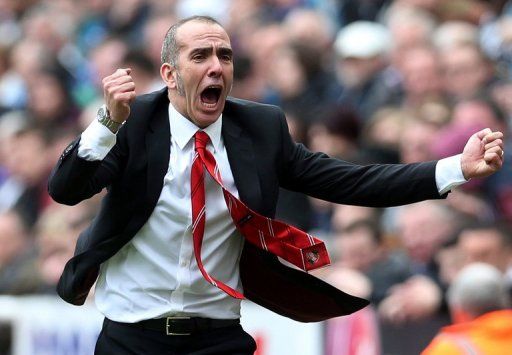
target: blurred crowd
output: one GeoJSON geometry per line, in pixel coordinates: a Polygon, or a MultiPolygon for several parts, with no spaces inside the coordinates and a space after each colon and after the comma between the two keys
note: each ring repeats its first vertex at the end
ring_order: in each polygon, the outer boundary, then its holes
{"type": "MultiPolygon", "coordinates": [[[[71,257],[77,235],[94,217],[101,200],[101,195],[72,207],[56,205],[46,193],[47,178],[63,149],[93,120],[102,100],[101,79],[121,67],[131,67],[138,95],[164,87],[159,76],[161,43],[167,28],[178,19],[195,14],[207,14],[221,21],[229,33],[235,54],[235,77],[231,96],[280,106],[285,111],[292,136],[310,149],[359,164],[388,163],[410,163],[437,159],[460,153],[471,134],[486,127],[509,134],[512,115],[512,1],[497,0],[149,0],[0,0],[0,294],[55,293],[55,285],[66,261],[71,257]]],[[[424,348],[441,326],[452,322],[446,291],[464,266],[479,261],[495,267],[512,286],[512,168],[508,148],[503,169],[489,178],[471,181],[451,193],[447,200],[431,201],[396,208],[380,209],[331,204],[282,190],[277,216],[325,239],[334,263],[318,275],[343,289],[371,299],[372,317],[378,324],[374,332],[382,334],[382,346],[390,353],[404,351],[387,342],[386,332],[414,332],[416,347],[424,348]]],[[[327,339],[326,349],[336,349],[336,332],[327,339]]]]}

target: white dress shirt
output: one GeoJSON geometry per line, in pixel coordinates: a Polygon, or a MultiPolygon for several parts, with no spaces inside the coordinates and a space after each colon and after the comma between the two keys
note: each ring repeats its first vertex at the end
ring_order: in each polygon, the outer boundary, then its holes
{"type": "MultiPolygon", "coordinates": [[[[205,280],[199,270],[194,256],[191,225],[190,169],[194,155],[194,133],[200,129],[176,111],[173,106],[169,104],[169,115],[171,135],[170,159],[162,191],[155,208],[149,219],[133,239],[101,266],[96,288],[95,301],[99,310],[110,320],[132,323],[142,320],[172,315],[198,316],[222,319],[240,318],[240,300],[231,297],[205,280]]],[[[209,175],[205,173],[206,205],[206,224],[202,250],[202,260],[208,273],[233,288],[243,291],[239,275],[239,261],[244,239],[237,231],[228,212],[221,189],[209,175]]],[[[78,152],[79,157],[89,160],[102,160],[115,144],[116,135],[95,120],[82,134],[78,152]]],[[[204,129],[211,139],[207,147],[213,154],[218,164],[223,181],[228,190],[238,197],[221,132],[222,120],[221,115],[216,122],[204,129]]],[[[465,182],[461,169],[460,155],[440,160],[437,165],[435,174],[438,190],[441,194],[465,182]]]]}
{"type": "MultiPolygon", "coordinates": [[[[194,255],[191,222],[190,171],[194,155],[194,133],[200,129],[176,111],[173,106],[169,104],[169,115],[171,134],[170,160],[162,191],[152,215],[134,238],[109,260],[102,264],[96,287],[95,301],[98,308],[107,318],[121,322],[132,322],[171,315],[187,315],[223,319],[240,318],[240,300],[231,297],[205,280],[199,270],[194,255]]],[[[242,291],[238,265],[244,240],[232,222],[221,189],[209,175],[205,173],[206,207],[206,224],[201,254],[204,266],[208,273],[233,288],[242,291]]],[[[115,142],[115,135],[95,121],[83,132],[79,148],[79,155],[88,159],[103,159],[115,142]]],[[[219,167],[224,184],[231,193],[238,197],[221,132],[222,115],[216,122],[204,129],[211,141],[207,147],[213,154],[219,167]]]]}

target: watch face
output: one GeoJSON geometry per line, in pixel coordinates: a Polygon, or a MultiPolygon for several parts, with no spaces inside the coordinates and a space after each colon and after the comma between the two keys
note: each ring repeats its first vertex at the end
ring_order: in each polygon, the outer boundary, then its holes
{"type": "Polygon", "coordinates": [[[104,107],[100,107],[98,111],[98,115],[101,119],[105,119],[106,118],[106,114],[105,109],[104,107]]]}

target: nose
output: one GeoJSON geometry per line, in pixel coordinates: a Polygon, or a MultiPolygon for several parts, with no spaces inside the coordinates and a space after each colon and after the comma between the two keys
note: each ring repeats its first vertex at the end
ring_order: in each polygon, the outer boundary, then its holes
{"type": "Polygon", "coordinates": [[[219,77],[222,73],[222,65],[218,57],[216,56],[212,56],[210,66],[207,73],[208,77],[219,77]]]}

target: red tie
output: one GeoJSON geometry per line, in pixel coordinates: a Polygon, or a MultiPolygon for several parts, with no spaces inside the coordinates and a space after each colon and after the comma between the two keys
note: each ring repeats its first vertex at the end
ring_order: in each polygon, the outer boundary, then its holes
{"type": "Polygon", "coordinates": [[[191,173],[191,185],[193,240],[195,257],[200,271],[205,279],[231,296],[240,299],[245,298],[242,294],[209,275],[203,266],[201,258],[201,249],[205,226],[205,204],[204,167],[222,189],[224,197],[234,223],[239,232],[251,243],[262,249],[280,257],[305,271],[313,270],[331,263],[327,251],[323,242],[307,233],[285,223],[265,217],[253,211],[228,191],[223,185],[219,170],[214,157],[206,148],[209,138],[205,132],[199,130],[195,135],[195,149],[196,153],[193,161],[191,173]]]}

